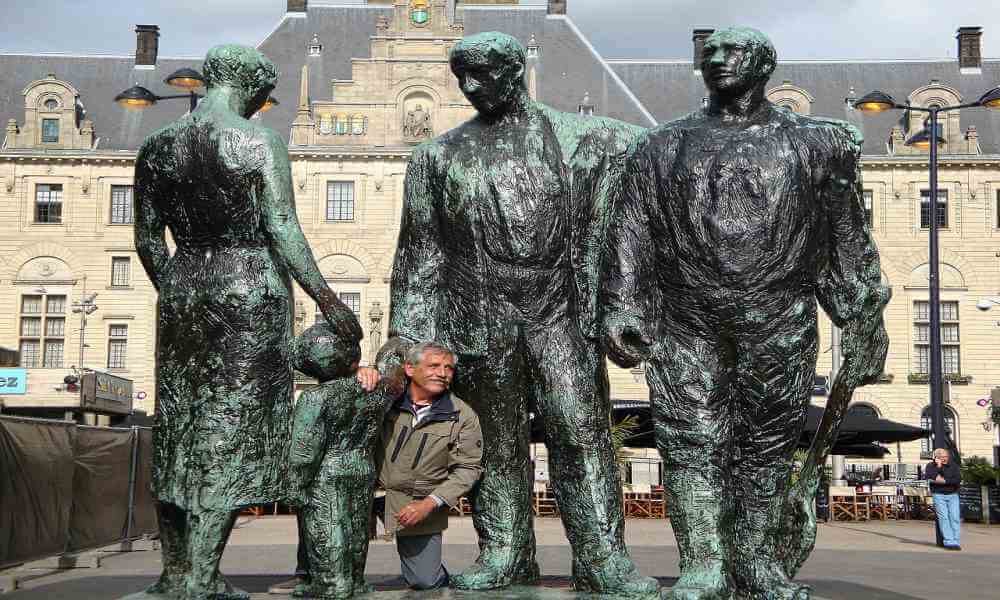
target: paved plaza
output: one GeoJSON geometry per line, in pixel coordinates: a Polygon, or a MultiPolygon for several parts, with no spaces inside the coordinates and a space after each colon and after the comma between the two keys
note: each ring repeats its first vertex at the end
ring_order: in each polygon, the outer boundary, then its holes
{"type": "MultiPolygon", "coordinates": [[[[948,552],[933,546],[933,523],[917,521],[820,524],[816,549],[798,577],[813,587],[815,597],[833,600],[994,599],[1000,596],[1000,528],[966,523],[963,527],[963,552],[948,552]]],[[[222,569],[234,584],[251,592],[254,599],[283,599],[266,593],[268,585],[287,579],[293,568],[296,538],[294,517],[241,518],[224,556],[222,569]]],[[[83,568],[57,572],[24,582],[21,589],[2,596],[3,600],[39,599],[56,600],[114,599],[142,589],[159,573],[159,551],[141,551],[129,553],[104,553],[100,568],[83,568]]],[[[633,556],[643,572],[657,577],[668,587],[679,575],[677,547],[666,520],[628,520],[626,533],[633,556]]],[[[530,592],[510,592],[493,597],[549,599],[558,597],[569,586],[570,551],[558,519],[540,519],[536,521],[543,590],[530,592]]],[[[453,518],[445,539],[445,555],[449,568],[454,572],[468,566],[477,556],[475,535],[470,518],[453,518]]],[[[373,542],[368,563],[369,579],[378,586],[400,575],[398,562],[392,542],[373,542]]],[[[390,592],[386,598],[476,598],[482,595],[433,592],[423,594],[390,592]]]]}

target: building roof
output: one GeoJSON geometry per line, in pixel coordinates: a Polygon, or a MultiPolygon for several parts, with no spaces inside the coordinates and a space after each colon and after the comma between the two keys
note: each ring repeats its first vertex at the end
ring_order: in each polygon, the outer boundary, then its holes
{"type": "Polygon", "coordinates": [[[69,83],[78,90],[86,118],[94,122],[97,150],[135,150],[146,136],[186,112],[187,106],[184,101],[172,101],[161,107],[139,111],[125,111],[112,100],[117,94],[136,84],[143,86],[160,95],[179,93],[179,91],[164,84],[163,79],[181,67],[201,68],[201,59],[184,59],[160,58],[154,69],[135,69],[133,56],[113,56],[101,55],[79,56],[60,54],[33,55],[23,54],[0,54],[0,71],[3,75],[3,84],[0,88],[0,118],[4,125],[12,118],[22,127],[25,116],[23,91],[31,82],[42,79],[51,73],[59,80],[69,83]]]}
{"type": "MultiPolygon", "coordinates": [[[[985,92],[1000,84],[1000,60],[985,60],[979,74],[962,74],[956,60],[926,61],[793,61],[779,62],[767,88],[780,86],[786,80],[808,92],[816,100],[810,109],[812,115],[849,120],[865,134],[864,154],[887,155],[887,144],[892,126],[902,122],[903,111],[861,116],[860,112],[850,109],[846,101],[853,88],[856,98],[876,88],[889,94],[902,104],[913,91],[936,80],[943,85],[953,87],[961,93],[963,102],[975,101],[985,92]]],[[[692,61],[647,61],[613,60],[609,63],[659,123],[672,120],[698,109],[707,93],[700,73],[694,71],[692,61]]],[[[963,130],[970,125],[976,126],[983,154],[1000,154],[1000,112],[977,108],[963,110],[961,120],[963,130]]]]}
{"type": "MultiPolygon", "coordinates": [[[[700,75],[693,70],[691,61],[652,61],[604,60],[568,16],[547,14],[545,6],[521,5],[461,5],[456,10],[467,34],[493,30],[507,32],[527,44],[533,36],[540,48],[537,71],[538,99],[560,110],[576,111],[586,93],[597,113],[644,126],[677,118],[698,108],[706,94],[700,75]]],[[[133,56],[0,54],[0,72],[5,75],[0,95],[0,119],[24,121],[23,88],[50,73],[78,88],[87,117],[93,121],[99,150],[135,150],[147,135],[187,110],[181,100],[143,111],[126,111],[113,102],[114,95],[138,83],[158,94],[177,93],[161,81],[180,67],[200,68],[202,58],[160,58],[153,69],[135,69],[133,56]]],[[[854,91],[857,96],[877,87],[903,102],[911,92],[935,79],[958,90],[967,102],[1000,83],[1000,60],[985,60],[979,74],[961,73],[956,60],[936,61],[788,61],[780,63],[771,81],[774,88],[787,80],[814,96],[811,114],[850,120],[865,133],[865,154],[885,155],[890,129],[904,118],[900,112],[863,117],[844,101],[854,91]]],[[[370,37],[376,33],[376,19],[392,15],[392,4],[323,5],[310,5],[306,13],[287,13],[258,47],[278,65],[281,75],[274,94],[282,103],[261,117],[263,122],[286,137],[297,108],[301,67],[308,63],[312,100],[331,100],[332,79],[350,80],[352,58],[370,58],[370,37]],[[324,48],[320,56],[308,56],[307,48],[315,34],[324,48]]],[[[1000,113],[968,108],[962,114],[962,128],[976,126],[983,154],[1000,154],[1000,113]]]]}

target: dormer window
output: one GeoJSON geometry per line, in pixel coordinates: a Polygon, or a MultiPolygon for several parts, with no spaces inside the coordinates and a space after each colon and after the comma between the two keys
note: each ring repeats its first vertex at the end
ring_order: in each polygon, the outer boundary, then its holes
{"type": "Polygon", "coordinates": [[[55,99],[50,98],[44,102],[44,106],[46,110],[53,111],[57,110],[59,105],[55,99]]]}
{"type": "Polygon", "coordinates": [[[59,119],[52,119],[46,118],[42,120],[42,143],[59,143],[59,119]]]}
{"type": "Polygon", "coordinates": [[[314,34],[308,46],[308,56],[319,56],[322,54],[323,46],[320,42],[317,34],[314,34]]]}

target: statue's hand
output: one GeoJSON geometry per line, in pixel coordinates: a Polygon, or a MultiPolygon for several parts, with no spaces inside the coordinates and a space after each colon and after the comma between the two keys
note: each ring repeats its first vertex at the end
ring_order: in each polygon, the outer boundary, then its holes
{"type": "Polygon", "coordinates": [[[638,316],[630,314],[620,314],[607,317],[604,322],[604,330],[603,343],[608,356],[614,363],[624,368],[632,368],[648,358],[654,340],[648,331],[648,326],[642,322],[638,316]]]}
{"type": "Polygon", "coordinates": [[[321,307],[322,313],[332,329],[345,338],[359,341],[364,337],[362,328],[358,319],[351,309],[339,301],[330,302],[321,307]]]}
{"type": "Polygon", "coordinates": [[[843,359],[841,371],[847,382],[855,386],[861,386],[874,384],[883,372],[888,350],[889,340],[880,314],[876,323],[868,323],[850,324],[842,330],[841,343],[843,359]]]}

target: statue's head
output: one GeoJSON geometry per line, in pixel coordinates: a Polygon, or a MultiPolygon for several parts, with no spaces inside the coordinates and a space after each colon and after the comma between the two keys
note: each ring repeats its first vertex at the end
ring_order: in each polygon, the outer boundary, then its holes
{"type": "Polygon", "coordinates": [[[276,66],[265,56],[254,48],[237,45],[228,44],[214,47],[207,54],[203,68],[203,72],[208,90],[225,87],[236,91],[243,100],[244,106],[242,111],[245,117],[251,116],[261,108],[276,85],[278,74],[276,66]]]}
{"type": "Polygon", "coordinates": [[[295,339],[293,343],[292,354],[295,368],[306,375],[323,381],[350,376],[357,370],[361,353],[359,344],[351,339],[342,338],[323,321],[312,326],[295,339]]]}
{"type": "Polygon", "coordinates": [[[764,86],[776,67],[776,51],[768,37],[758,30],[747,27],[731,27],[717,31],[705,40],[701,63],[701,70],[706,85],[711,92],[725,96],[737,96],[742,95],[757,86],[764,86]]]}
{"type": "Polygon", "coordinates": [[[500,116],[523,97],[527,88],[524,80],[525,66],[525,50],[518,40],[509,35],[498,32],[484,32],[464,38],[455,45],[450,54],[451,69],[458,80],[461,91],[478,112],[488,117],[500,116]]]}

